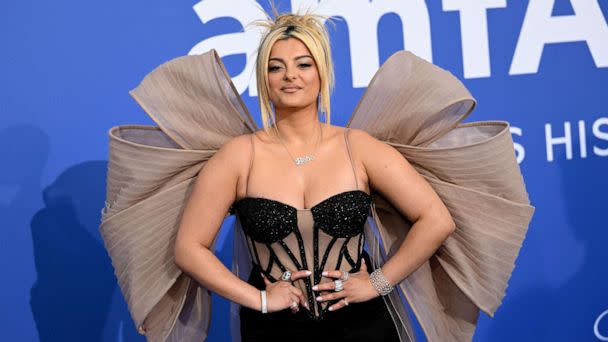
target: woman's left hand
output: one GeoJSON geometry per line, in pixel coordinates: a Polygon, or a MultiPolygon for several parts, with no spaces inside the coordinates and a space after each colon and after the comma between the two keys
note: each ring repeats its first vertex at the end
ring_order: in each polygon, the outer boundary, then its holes
{"type": "MultiPolygon", "coordinates": [[[[318,302],[322,302],[337,299],[343,299],[329,307],[329,311],[334,311],[342,308],[351,303],[363,302],[379,296],[379,294],[374,288],[371,283],[365,260],[363,259],[359,272],[354,273],[350,273],[348,279],[343,282],[343,291],[335,291],[335,282],[330,282],[324,283],[313,286],[313,291],[328,291],[321,294],[317,299],[318,302]]],[[[343,272],[338,270],[323,271],[323,276],[335,279],[340,279],[343,272]]]]}

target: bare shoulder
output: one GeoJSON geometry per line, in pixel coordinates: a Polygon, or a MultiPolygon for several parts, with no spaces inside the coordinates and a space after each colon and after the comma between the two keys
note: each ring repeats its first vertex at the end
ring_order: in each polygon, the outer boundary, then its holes
{"type": "Polygon", "coordinates": [[[251,140],[251,135],[255,133],[249,133],[233,137],[221,146],[220,151],[224,151],[237,152],[237,150],[250,146],[251,140]]]}
{"type": "Polygon", "coordinates": [[[406,170],[413,171],[412,167],[405,157],[397,150],[392,146],[383,141],[378,139],[362,129],[350,128],[349,139],[353,152],[354,150],[358,159],[364,168],[369,178],[370,184],[378,184],[381,178],[396,176],[390,173],[384,170],[391,169],[393,173],[396,170],[406,170]]]}
{"type": "Polygon", "coordinates": [[[218,151],[208,160],[204,167],[200,170],[200,174],[211,182],[219,183],[224,182],[225,185],[231,185],[227,188],[234,188],[236,192],[236,185],[247,171],[251,154],[251,134],[243,134],[232,138],[222,145],[218,151]]]}
{"type": "Polygon", "coordinates": [[[374,161],[372,160],[377,160],[382,157],[387,157],[386,153],[391,154],[396,151],[394,148],[382,141],[376,138],[364,130],[356,128],[349,128],[349,143],[358,154],[364,163],[374,161]]]}
{"type": "Polygon", "coordinates": [[[363,145],[368,144],[382,143],[382,142],[371,135],[366,131],[361,129],[355,128],[348,128],[350,132],[349,133],[349,141],[354,144],[359,144],[363,145]]]}
{"type": "Polygon", "coordinates": [[[251,145],[251,134],[244,134],[232,138],[222,145],[218,151],[210,160],[220,160],[228,163],[233,166],[238,166],[247,161],[250,155],[251,145]]]}
{"type": "Polygon", "coordinates": [[[359,154],[369,180],[370,187],[381,194],[406,217],[413,223],[422,217],[431,217],[440,226],[450,227],[445,231],[453,231],[454,224],[448,210],[430,184],[416,169],[401,152],[389,144],[376,138],[365,131],[360,129],[351,129],[350,135],[352,144],[359,154]]]}

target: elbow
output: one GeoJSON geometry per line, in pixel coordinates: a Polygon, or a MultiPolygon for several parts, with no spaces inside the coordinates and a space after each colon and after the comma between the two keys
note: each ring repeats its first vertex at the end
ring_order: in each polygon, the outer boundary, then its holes
{"type": "Polygon", "coordinates": [[[448,230],[448,236],[455,232],[456,228],[455,222],[451,219],[450,220],[448,226],[447,232],[448,230]]]}
{"type": "Polygon", "coordinates": [[[454,221],[450,213],[447,209],[440,212],[437,212],[434,216],[435,219],[433,225],[436,229],[437,233],[437,237],[442,243],[452,235],[456,231],[456,226],[454,221]]]}
{"type": "Polygon", "coordinates": [[[454,232],[456,229],[455,223],[450,215],[437,214],[424,220],[424,224],[430,226],[433,236],[433,240],[439,245],[443,244],[454,232]]]}
{"type": "Polygon", "coordinates": [[[447,239],[450,235],[454,233],[456,229],[456,226],[453,218],[449,210],[446,206],[443,206],[443,207],[438,214],[439,220],[439,225],[443,228],[442,230],[444,233],[444,239],[447,239]]]}
{"type": "Polygon", "coordinates": [[[183,271],[187,273],[197,268],[200,263],[200,254],[208,251],[208,248],[202,245],[184,238],[183,240],[178,237],[176,240],[174,247],[174,264],[183,271]]]}
{"type": "Polygon", "coordinates": [[[174,262],[177,267],[183,270],[184,270],[186,264],[186,260],[188,259],[186,255],[186,247],[177,240],[174,246],[174,262]]]}
{"type": "Polygon", "coordinates": [[[446,239],[455,232],[456,228],[455,222],[454,221],[450,215],[448,215],[448,216],[444,221],[444,225],[443,223],[445,234],[445,239],[446,239]]]}
{"type": "Polygon", "coordinates": [[[430,222],[432,219],[432,225],[435,229],[438,241],[439,240],[442,242],[451,236],[456,230],[456,226],[451,214],[448,209],[444,207],[441,209],[427,215],[430,222]]]}

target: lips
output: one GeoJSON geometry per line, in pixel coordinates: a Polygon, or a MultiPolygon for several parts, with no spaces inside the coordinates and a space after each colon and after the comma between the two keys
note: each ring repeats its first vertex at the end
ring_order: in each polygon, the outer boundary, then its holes
{"type": "Polygon", "coordinates": [[[295,92],[300,89],[302,88],[299,87],[284,87],[280,89],[284,92],[291,93],[295,92]]]}

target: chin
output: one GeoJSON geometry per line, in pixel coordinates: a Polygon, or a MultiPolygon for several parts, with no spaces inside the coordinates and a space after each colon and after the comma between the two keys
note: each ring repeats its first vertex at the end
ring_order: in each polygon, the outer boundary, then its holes
{"type": "Polygon", "coordinates": [[[282,102],[278,108],[284,108],[288,109],[301,108],[309,106],[312,103],[308,103],[297,101],[289,101],[285,102],[282,102]]]}

